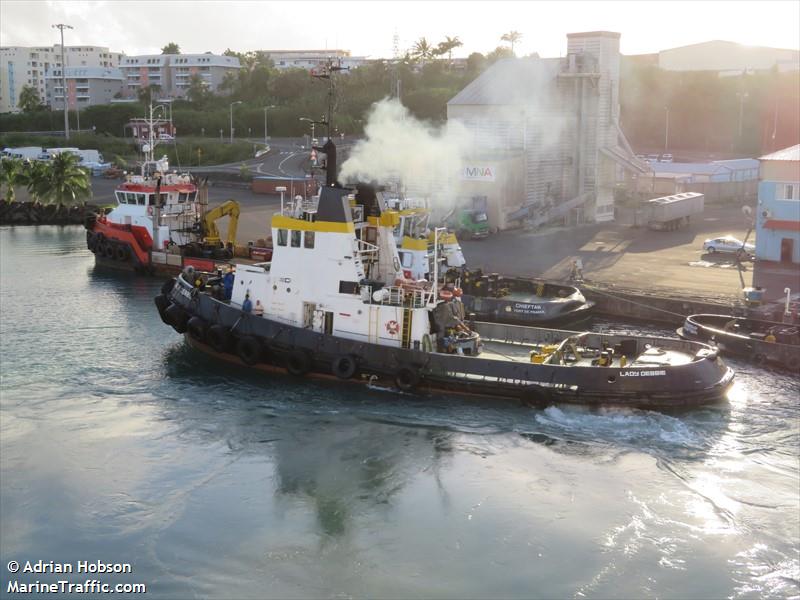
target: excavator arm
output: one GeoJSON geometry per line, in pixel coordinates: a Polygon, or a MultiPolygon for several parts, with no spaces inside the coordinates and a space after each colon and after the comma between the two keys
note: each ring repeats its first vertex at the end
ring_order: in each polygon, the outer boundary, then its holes
{"type": "Polygon", "coordinates": [[[227,244],[235,245],[240,209],[239,203],[233,200],[228,200],[218,206],[205,212],[202,217],[204,241],[209,244],[219,244],[221,241],[219,231],[216,225],[216,221],[225,216],[229,216],[229,220],[227,234],[227,244]]]}

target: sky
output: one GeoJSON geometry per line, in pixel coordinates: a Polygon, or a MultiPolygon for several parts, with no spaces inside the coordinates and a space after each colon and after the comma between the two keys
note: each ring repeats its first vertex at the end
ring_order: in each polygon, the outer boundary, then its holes
{"type": "Polygon", "coordinates": [[[259,50],[342,48],[359,57],[386,58],[393,56],[393,39],[398,35],[401,54],[422,36],[435,45],[446,36],[458,36],[464,45],[453,53],[454,58],[476,51],[486,53],[501,44],[500,35],[514,29],[524,36],[516,46],[518,57],[535,52],[546,58],[565,54],[567,32],[606,30],[620,32],[622,54],[654,53],[664,49],[716,39],[728,40],[744,44],[800,49],[800,1],[754,1],[582,1],[542,2],[436,1],[302,1],[284,2],[262,1],[87,1],[1,0],[0,4],[0,46],[34,46],[58,43],[58,32],[49,25],[63,22],[75,28],[65,32],[66,45],[98,45],[129,54],[158,53],[167,42],[175,41],[185,53],[259,50]]]}

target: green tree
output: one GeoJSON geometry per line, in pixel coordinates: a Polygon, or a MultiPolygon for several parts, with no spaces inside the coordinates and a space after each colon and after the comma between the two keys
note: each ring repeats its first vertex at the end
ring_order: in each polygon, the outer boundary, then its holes
{"type": "Polygon", "coordinates": [[[10,203],[15,201],[15,186],[23,185],[23,163],[20,159],[4,158],[0,162],[0,192],[2,192],[2,188],[5,187],[5,193],[3,198],[6,202],[10,203]]]}
{"type": "Polygon", "coordinates": [[[150,102],[155,100],[161,90],[161,86],[157,84],[151,84],[144,87],[139,88],[137,92],[137,97],[139,101],[146,105],[150,104],[150,102]]]}
{"type": "Polygon", "coordinates": [[[54,203],[61,207],[66,203],[83,202],[91,196],[91,188],[88,172],[79,166],[79,156],[69,152],[61,152],[55,156],[45,170],[44,177],[40,177],[36,185],[37,196],[45,203],[54,203]]]}
{"type": "Polygon", "coordinates": [[[522,37],[522,33],[513,30],[509,32],[502,35],[500,39],[502,41],[510,43],[511,47],[511,52],[513,56],[514,50],[515,43],[519,41],[522,37]]]}
{"type": "Polygon", "coordinates": [[[49,166],[46,162],[26,160],[23,165],[22,173],[20,179],[35,203],[39,203],[43,197],[50,182],[49,166]]]}
{"type": "Polygon", "coordinates": [[[463,43],[459,40],[458,36],[453,37],[445,36],[445,40],[439,43],[437,47],[437,54],[442,55],[447,54],[449,63],[453,62],[452,61],[452,52],[455,48],[463,46],[463,43]]]}
{"type": "Polygon", "coordinates": [[[487,59],[482,53],[474,52],[467,57],[467,73],[468,77],[473,78],[482,72],[487,67],[487,59]]]}
{"type": "Polygon", "coordinates": [[[186,97],[195,107],[200,108],[204,107],[207,103],[212,94],[207,84],[199,74],[195,73],[190,77],[189,84],[186,93],[186,97]]]}
{"type": "Polygon", "coordinates": [[[513,58],[514,56],[513,52],[509,47],[500,46],[485,56],[488,64],[492,64],[499,60],[507,58],[513,58]]]}
{"type": "Polygon", "coordinates": [[[28,85],[24,85],[20,92],[18,106],[24,113],[29,113],[39,111],[44,108],[41,102],[41,99],[37,90],[35,87],[28,85]]]}
{"type": "Polygon", "coordinates": [[[161,49],[161,55],[168,54],[180,54],[180,48],[178,44],[174,42],[170,42],[161,49]]]}
{"type": "Polygon", "coordinates": [[[414,45],[412,49],[411,56],[416,59],[421,61],[421,62],[424,67],[425,62],[430,59],[435,55],[435,48],[429,43],[425,37],[421,37],[414,45]]]}

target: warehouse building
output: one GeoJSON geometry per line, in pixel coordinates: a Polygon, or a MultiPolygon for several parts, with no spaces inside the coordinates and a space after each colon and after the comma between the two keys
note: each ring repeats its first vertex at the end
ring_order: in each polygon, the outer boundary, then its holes
{"type": "Polygon", "coordinates": [[[761,157],[761,172],[758,190],[758,204],[756,218],[756,259],[763,261],[769,261],[795,265],[800,264],[800,144],[792,147],[761,157]]]}
{"type": "Polygon", "coordinates": [[[472,194],[484,197],[492,226],[502,229],[523,221],[536,225],[563,219],[570,223],[614,220],[614,187],[619,180],[649,171],[649,166],[635,156],[619,126],[619,33],[601,31],[567,34],[567,57],[511,59],[498,61],[447,103],[447,118],[463,123],[471,136],[468,158],[470,173],[465,170],[461,178],[472,194]],[[488,169],[492,176],[476,177],[481,169],[488,169]]]}

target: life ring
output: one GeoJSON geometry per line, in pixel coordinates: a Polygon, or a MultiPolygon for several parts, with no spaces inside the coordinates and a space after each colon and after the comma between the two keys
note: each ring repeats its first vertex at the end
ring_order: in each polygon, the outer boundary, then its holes
{"type": "Polygon", "coordinates": [[[398,388],[403,391],[411,391],[418,385],[420,377],[417,371],[410,367],[401,367],[397,372],[395,376],[395,382],[398,388]]]}
{"type": "Polygon", "coordinates": [[[166,309],[169,307],[170,303],[169,299],[163,293],[153,299],[156,305],[160,316],[163,322],[168,325],[172,325],[166,316],[166,309]]]}
{"type": "Polygon", "coordinates": [[[178,333],[182,334],[187,331],[187,325],[189,318],[189,316],[183,308],[176,304],[172,304],[166,309],[165,314],[170,324],[178,333]]]}
{"type": "Polygon", "coordinates": [[[129,253],[128,246],[123,244],[118,244],[114,249],[114,256],[115,260],[122,262],[126,261],[129,257],[129,253]]]}
{"type": "Polygon", "coordinates": [[[247,365],[252,366],[256,364],[260,361],[262,354],[262,347],[260,342],[254,336],[244,336],[238,339],[236,347],[236,352],[240,359],[247,365]]]}
{"type": "Polygon", "coordinates": [[[344,355],[336,358],[332,364],[332,372],[339,378],[344,380],[352,378],[355,374],[357,370],[357,361],[355,357],[351,355],[344,355]]]}
{"type": "Polygon", "coordinates": [[[311,364],[311,362],[307,353],[301,350],[296,350],[289,354],[286,360],[286,368],[289,373],[296,376],[302,376],[309,372],[311,364]]]}
{"type": "Polygon", "coordinates": [[[756,365],[761,366],[765,365],[767,361],[766,356],[762,353],[756,353],[753,357],[753,361],[756,365]]]}
{"type": "Polygon", "coordinates": [[[206,333],[206,339],[208,343],[216,352],[223,353],[229,349],[231,339],[230,330],[226,327],[219,324],[211,325],[206,333]]]}
{"type": "Polygon", "coordinates": [[[148,216],[152,216],[153,214],[153,208],[152,206],[148,206],[147,208],[147,212],[148,216]]]}
{"type": "Polygon", "coordinates": [[[192,316],[187,323],[187,330],[192,338],[200,342],[205,341],[207,330],[207,324],[203,319],[197,316],[192,316]]]}
{"type": "Polygon", "coordinates": [[[399,330],[399,323],[395,320],[391,320],[386,323],[385,327],[387,331],[390,335],[396,335],[399,330]]]}
{"type": "Polygon", "coordinates": [[[446,289],[442,289],[441,291],[440,289],[439,295],[440,299],[445,300],[451,300],[453,297],[453,292],[450,292],[452,291],[446,289]]]}
{"type": "Polygon", "coordinates": [[[165,295],[167,295],[171,292],[175,285],[175,279],[167,279],[169,280],[165,281],[161,288],[161,293],[165,295]]]}

